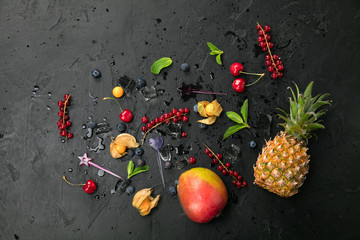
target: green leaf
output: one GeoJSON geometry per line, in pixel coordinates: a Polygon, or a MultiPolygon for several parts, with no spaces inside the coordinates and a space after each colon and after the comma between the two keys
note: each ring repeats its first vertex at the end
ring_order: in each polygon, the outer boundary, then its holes
{"type": "Polygon", "coordinates": [[[241,114],[243,118],[245,123],[247,124],[248,112],[248,99],[246,99],[243,104],[241,108],[241,114]]]}
{"type": "Polygon", "coordinates": [[[237,123],[244,123],[244,122],[240,115],[235,112],[231,111],[227,111],[226,114],[228,118],[237,123]]]}
{"type": "Polygon", "coordinates": [[[229,127],[224,134],[223,139],[224,140],[233,134],[242,129],[248,127],[243,123],[241,124],[239,124],[229,127]]]}
{"type": "Polygon", "coordinates": [[[154,74],[159,74],[162,69],[167,67],[171,65],[172,63],[172,59],[168,57],[164,57],[160,59],[156,61],[155,61],[151,67],[151,72],[154,74]]]}
{"type": "Polygon", "coordinates": [[[216,56],[216,62],[220,65],[222,65],[221,56],[221,54],[220,54],[216,56]]]}
{"type": "Polygon", "coordinates": [[[324,129],[325,128],[324,125],[317,123],[313,123],[308,126],[311,131],[319,129],[324,129]]]}
{"type": "Polygon", "coordinates": [[[128,179],[129,177],[133,171],[134,169],[134,162],[131,160],[130,160],[127,166],[128,179]]]}
{"type": "Polygon", "coordinates": [[[135,168],[132,173],[128,176],[128,179],[135,175],[139,173],[145,172],[149,170],[149,166],[145,165],[145,166],[135,168]]]}
{"type": "Polygon", "coordinates": [[[311,81],[307,87],[304,93],[304,97],[306,98],[311,97],[311,93],[313,84],[313,81],[311,81]]]}
{"type": "Polygon", "coordinates": [[[207,45],[211,51],[220,51],[223,52],[221,50],[216,47],[216,46],[209,42],[207,42],[207,45]]]}

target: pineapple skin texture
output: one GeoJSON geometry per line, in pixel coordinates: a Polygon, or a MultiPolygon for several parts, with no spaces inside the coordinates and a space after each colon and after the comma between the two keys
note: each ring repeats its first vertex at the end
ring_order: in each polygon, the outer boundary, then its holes
{"type": "Polygon", "coordinates": [[[309,169],[309,159],[310,157],[307,153],[308,148],[305,147],[305,142],[301,141],[300,142],[282,132],[281,132],[272,140],[268,141],[262,149],[262,153],[260,154],[254,167],[254,173],[255,179],[254,183],[261,187],[282,197],[290,197],[297,193],[299,189],[302,185],[305,179],[309,169]]]}

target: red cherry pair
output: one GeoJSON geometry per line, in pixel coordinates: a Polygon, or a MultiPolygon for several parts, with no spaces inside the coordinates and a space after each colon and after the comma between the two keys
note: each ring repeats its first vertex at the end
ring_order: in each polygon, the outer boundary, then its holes
{"type": "Polygon", "coordinates": [[[236,79],[234,80],[232,86],[235,91],[241,93],[245,91],[245,87],[251,86],[261,79],[264,75],[264,73],[261,74],[257,73],[252,73],[244,72],[244,67],[241,63],[235,62],[237,63],[233,63],[230,67],[230,71],[232,75],[236,77],[237,76],[241,74],[241,73],[249,75],[255,75],[260,77],[254,82],[246,85],[246,81],[242,78],[236,79]]]}
{"type": "Polygon", "coordinates": [[[118,105],[121,111],[121,114],[119,116],[120,120],[122,120],[122,121],[127,123],[132,121],[133,117],[133,113],[130,110],[126,109],[123,110],[121,107],[120,103],[117,100],[117,99],[110,97],[105,97],[101,100],[111,100],[115,101],[118,105]]]}

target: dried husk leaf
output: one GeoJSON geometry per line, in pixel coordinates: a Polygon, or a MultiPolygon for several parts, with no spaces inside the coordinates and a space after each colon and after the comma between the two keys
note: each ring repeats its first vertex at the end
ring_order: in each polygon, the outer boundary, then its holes
{"type": "Polygon", "coordinates": [[[120,158],[124,156],[125,154],[126,156],[126,152],[125,152],[121,154],[120,153],[116,151],[115,147],[115,143],[113,142],[111,142],[110,145],[110,152],[112,157],[115,158],[120,158]]]}
{"type": "Polygon", "coordinates": [[[215,116],[219,117],[221,113],[223,110],[221,106],[217,101],[216,98],[211,104],[213,105],[213,109],[212,114],[215,116]]]}
{"type": "Polygon", "coordinates": [[[196,122],[204,123],[202,124],[210,125],[214,123],[215,123],[215,122],[217,118],[216,116],[212,116],[205,119],[199,120],[196,122]]]}
{"type": "Polygon", "coordinates": [[[136,193],[133,199],[132,205],[138,210],[141,216],[144,216],[150,213],[151,209],[157,206],[160,196],[161,195],[157,195],[155,199],[151,196],[150,195],[152,192],[152,188],[147,188],[141,190],[136,193]]]}
{"type": "Polygon", "coordinates": [[[198,110],[199,114],[203,117],[209,117],[206,112],[205,109],[208,104],[211,104],[207,101],[200,101],[202,102],[198,102],[198,110]]]}

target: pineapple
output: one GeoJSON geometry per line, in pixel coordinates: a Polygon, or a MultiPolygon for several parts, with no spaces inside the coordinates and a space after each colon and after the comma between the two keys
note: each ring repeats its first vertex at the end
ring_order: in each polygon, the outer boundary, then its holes
{"type": "Polygon", "coordinates": [[[304,94],[300,94],[296,83],[297,97],[290,87],[294,99],[289,98],[290,104],[290,115],[283,110],[279,109],[284,115],[277,115],[286,122],[279,125],[285,128],[274,139],[267,142],[258,158],[254,169],[255,183],[261,187],[282,197],[289,197],[297,193],[304,181],[309,169],[309,156],[307,153],[308,148],[306,146],[309,138],[316,135],[311,131],[325,127],[319,123],[319,117],[325,114],[325,109],[318,110],[322,105],[330,104],[329,100],[322,100],[329,94],[319,95],[312,97],[311,94],[313,83],[312,81],[307,87],[304,94]]]}

